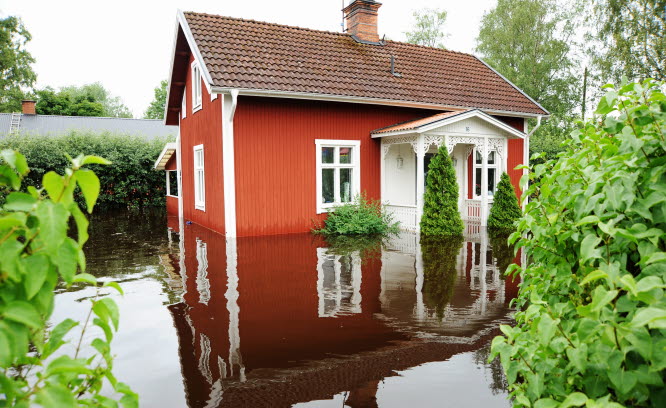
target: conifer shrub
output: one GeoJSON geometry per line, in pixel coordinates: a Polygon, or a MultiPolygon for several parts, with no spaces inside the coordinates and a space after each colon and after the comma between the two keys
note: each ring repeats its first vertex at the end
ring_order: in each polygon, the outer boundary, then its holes
{"type": "Polygon", "coordinates": [[[536,165],[530,170],[530,202],[509,241],[524,249],[530,263],[521,267],[511,266],[523,278],[516,304],[521,310],[515,315],[516,327],[501,325],[502,335],[492,341],[492,356],[499,356],[507,377],[514,406],[539,407],[666,407],[666,245],[666,108],[665,83],[647,80],[642,83],[624,83],[617,89],[609,85],[596,110],[597,116],[573,132],[563,151],[556,160],[536,165]]]}
{"type": "Polygon", "coordinates": [[[316,223],[313,232],[328,235],[376,235],[383,236],[399,232],[399,223],[393,220],[392,214],[388,213],[380,201],[369,199],[363,195],[356,196],[353,202],[337,206],[327,214],[327,217],[323,224],[316,223]]]}
{"type": "Polygon", "coordinates": [[[489,231],[506,233],[515,230],[514,223],[521,218],[522,214],[515,191],[508,174],[505,171],[501,176],[500,181],[497,186],[497,190],[494,196],[494,200],[489,215],[487,223],[487,227],[489,231]]]}
{"type": "Polygon", "coordinates": [[[424,204],[423,213],[420,223],[421,234],[431,236],[459,236],[463,233],[464,227],[458,207],[459,188],[457,182],[454,168],[446,146],[442,145],[430,162],[426,182],[426,190],[424,196],[424,204]]]}

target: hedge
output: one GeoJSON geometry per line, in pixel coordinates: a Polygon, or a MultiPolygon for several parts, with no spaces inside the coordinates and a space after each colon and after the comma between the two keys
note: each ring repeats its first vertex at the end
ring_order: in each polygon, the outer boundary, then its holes
{"type": "MultiPolygon", "coordinates": [[[[13,135],[0,139],[0,149],[13,149],[21,152],[30,164],[30,172],[25,179],[25,184],[41,187],[43,175],[49,171],[56,171],[61,175],[69,163],[67,156],[75,157],[80,154],[89,154],[104,157],[113,163],[109,166],[91,165],[100,180],[101,189],[97,204],[98,209],[120,208],[161,207],[165,205],[165,181],[164,172],[153,170],[153,165],[165,143],[172,140],[165,138],[157,138],[149,140],[136,136],[105,133],[99,134],[84,132],[72,132],[61,136],[25,135],[13,135]]],[[[77,202],[84,204],[81,194],[77,192],[77,202]]]]}

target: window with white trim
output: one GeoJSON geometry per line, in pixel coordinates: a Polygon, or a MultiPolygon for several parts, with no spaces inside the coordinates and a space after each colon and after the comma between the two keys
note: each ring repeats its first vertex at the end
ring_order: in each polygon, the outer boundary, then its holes
{"type": "Polygon", "coordinates": [[[181,110],[182,117],[183,119],[186,118],[186,110],[187,106],[186,99],[186,88],[184,88],[182,101],[181,110]]]}
{"type": "Polygon", "coordinates": [[[175,197],[179,197],[178,184],[178,170],[166,170],[166,178],[167,196],[175,197]]]}
{"type": "Polygon", "coordinates": [[[202,108],[202,89],[201,72],[199,64],[196,62],[192,62],[192,111],[193,113],[202,108]]]}
{"type": "Polygon", "coordinates": [[[316,140],[316,152],[317,208],[317,213],[325,212],[336,205],[351,202],[360,192],[360,141],[340,140],[316,140]]]}
{"type": "Polygon", "coordinates": [[[201,210],[205,211],[205,182],[204,159],[204,152],[203,145],[198,145],[194,147],[194,186],[195,204],[195,208],[201,210]]]}
{"type": "MultiPolygon", "coordinates": [[[[499,163],[497,151],[492,150],[488,152],[487,166],[488,188],[487,196],[492,197],[496,190],[496,186],[499,175],[499,163]]],[[[482,176],[482,157],[479,151],[475,149],[474,178],[474,193],[475,197],[480,197],[481,193],[482,176]]]]}

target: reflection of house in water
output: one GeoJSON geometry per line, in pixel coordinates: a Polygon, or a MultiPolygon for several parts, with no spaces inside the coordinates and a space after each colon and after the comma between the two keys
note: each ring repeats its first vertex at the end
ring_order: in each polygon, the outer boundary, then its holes
{"type": "Polygon", "coordinates": [[[304,234],[243,238],[232,240],[196,225],[184,226],[183,255],[179,262],[186,292],[181,303],[170,306],[179,338],[181,363],[188,403],[192,407],[237,406],[289,406],[297,402],[328,398],[337,393],[351,390],[347,405],[365,406],[374,398],[377,382],[398,370],[435,360],[445,360],[455,353],[477,349],[490,338],[482,330],[492,327],[508,313],[508,283],[499,279],[499,274],[480,264],[486,256],[478,244],[466,243],[456,256],[460,262],[454,294],[440,320],[435,318],[419,290],[418,264],[422,261],[414,252],[384,251],[382,256],[362,259],[361,253],[332,254],[320,237],[304,234]],[[411,339],[414,325],[421,331],[465,337],[468,341],[434,343],[411,339]]]}

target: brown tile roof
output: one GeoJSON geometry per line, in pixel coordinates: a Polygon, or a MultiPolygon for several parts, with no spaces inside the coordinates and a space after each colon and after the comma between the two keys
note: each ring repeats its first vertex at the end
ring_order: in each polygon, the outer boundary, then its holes
{"type": "Polygon", "coordinates": [[[465,110],[461,111],[456,111],[439,113],[431,116],[426,117],[421,119],[413,120],[382,128],[372,131],[371,134],[379,134],[391,132],[396,131],[408,130],[412,130],[424,125],[436,122],[443,119],[452,117],[464,113],[472,111],[473,110],[465,110]]]}
{"type": "Polygon", "coordinates": [[[212,79],[212,86],[217,87],[292,92],[392,100],[399,102],[412,102],[452,107],[470,107],[501,111],[536,114],[548,114],[543,109],[473,55],[387,40],[384,46],[358,43],[347,34],[314,30],[222,16],[185,12],[185,17],[212,79]],[[390,55],[395,57],[396,70],[402,77],[396,77],[390,71],[390,55]]]}

